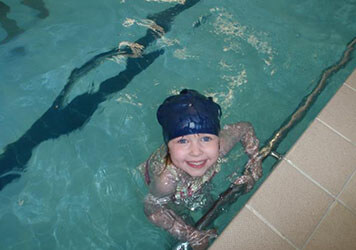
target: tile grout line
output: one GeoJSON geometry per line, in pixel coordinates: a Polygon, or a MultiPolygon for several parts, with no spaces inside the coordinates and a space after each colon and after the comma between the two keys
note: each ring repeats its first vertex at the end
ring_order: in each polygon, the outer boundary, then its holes
{"type": "Polygon", "coordinates": [[[338,202],[343,206],[345,206],[343,207],[349,211],[349,212],[355,216],[356,216],[356,214],[352,208],[351,208],[342,201],[340,199],[336,199],[337,203],[338,202]]]}
{"type": "Polygon", "coordinates": [[[354,91],[356,91],[356,89],[354,88],[346,82],[345,81],[344,85],[350,88],[354,91]]]}
{"type": "Polygon", "coordinates": [[[266,219],[251,206],[248,204],[246,204],[245,207],[249,210],[256,216],[266,225],[274,232],[280,237],[286,241],[293,247],[297,250],[299,250],[299,248],[285,236],[280,232],[266,219]]]}
{"type": "Polygon", "coordinates": [[[286,158],[283,158],[283,160],[284,160],[299,172],[305,177],[313,183],[320,188],[329,195],[330,195],[335,201],[337,197],[334,195],[319,183],[310,176],[304,172],[304,171],[299,168],[290,160],[286,158]]]}
{"type": "Polygon", "coordinates": [[[308,245],[312,238],[315,234],[316,232],[319,228],[322,223],[330,212],[332,208],[333,208],[335,203],[337,203],[337,200],[334,200],[330,205],[323,216],[320,220],[319,222],[313,231],[305,242],[302,248],[301,249],[301,250],[306,249],[304,248],[308,245]]]}
{"type": "Polygon", "coordinates": [[[352,177],[356,176],[356,170],[352,173],[337,196],[334,195],[325,188],[319,183],[299,168],[290,160],[286,158],[282,158],[284,160],[299,172],[305,177],[324,191],[329,195],[332,197],[333,201],[330,205],[318,224],[313,231],[304,244],[302,248],[303,249],[305,248],[325,218],[328,214],[331,209],[334,205],[335,203],[339,203],[342,205],[354,215],[356,216],[356,214],[352,208],[351,208],[342,201],[339,198],[341,194],[344,190],[345,189],[347,184],[351,181],[352,177]]]}
{"type": "Polygon", "coordinates": [[[356,215],[355,211],[351,208],[345,203],[341,200],[339,198],[341,194],[344,190],[346,187],[346,186],[351,180],[353,176],[356,176],[356,170],[351,174],[346,182],[343,186],[341,190],[336,197],[335,195],[334,195],[319,183],[306,173],[295,165],[291,160],[284,158],[288,163],[305,177],[316,185],[333,198],[333,199],[341,204],[353,214],[356,215]]]}
{"type": "Polygon", "coordinates": [[[318,117],[316,117],[315,120],[319,121],[321,123],[325,126],[327,127],[335,133],[344,139],[348,142],[355,146],[356,146],[355,143],[354,143],[348,138],[338,131],[332,127],[324,121],[322,120],[318,117]]]}
{"type": "Polygon", "coordinates": [[[313,231],[308,238],[304,243],[303,247],[301,249],[303,250],[308,244],[320,226],[321,224],[329,213],[329,212],[335,203],[338,202],[337,197],[330,192],[319,183],[303,171],[296,166],[292,161],[286,158],[282,159],[284,160],[299,172],[306,178],[309,180],[324,191],[325,192],[332,197],[333,201],[331,203],[328,207],[326,211],[316,226],[313,231]]]}
{"type": "Polygon", "coordinates": [[[353,173],[350,176],[346,182],[336,198],[336,200],[340,203],[354,215],[356,216],[356,211],[350,207],[339,198],[346,188],[347,186],[351,181],[353,177],[356,177],[356,168],[353,173]]]}

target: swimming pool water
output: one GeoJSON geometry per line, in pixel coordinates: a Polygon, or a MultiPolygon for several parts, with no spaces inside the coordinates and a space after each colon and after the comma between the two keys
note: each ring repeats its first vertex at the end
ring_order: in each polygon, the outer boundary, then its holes
{"type": "MultiPolygon", "coordinates": [[[[222,124],[245,120],[252,122],[263,145],[297,107],[303,97],[313,89],[324,69],[338,61],[347,44],[356,35],[356,0],[332,1],[288,1],[274,0],[267,3],[259,0],[241,1],[196,0],[196,4],[176,15],[164,37],[158,37],[144,48],[143,54],[160,52],[151,64],[132,64],[131,72],[138,71],[128,84],[101,99],[95,95],[104,82],[124,71],[129,63],[140,59],[124,56],[106,59],[86,74],[77,78],[67,95],[62,108],[69,107],[60,120],[56,120],[56,113],[46,116],[75,68],[79,68],[95,56],[131,42],[141,41],[152,23],[147,17],[175,6],[181,1],[156,0],[58,1],[48,0],[42,1],[49,12],[48,18],[38,18],[39,11],[22,4],[20,0],[0,0],[11,8],[6,18],[14,20],[23,31],[0,46],[0,150],[1,170],[9,168],[1,159],[8,149],[7,145],[16,142],[25,135],[35,138],[45,137],[29,150],[24,149],[29,144],[18,143],[18,159],[26,158],[21,152],[33,153],[24,163],[8,172],[0,171],[1,178],[17,173],[21,176],[3,187],[0,193],[0,249],[168,249],[175,243],[167,234],[149,223],[143,213],[142,200],[147,191],[135,167],[147,158],[162,142],[161,132],[154,113],[166,96],[185,88],[192,88],[213,96],[223,109],[222,124]],[[84,116],[82,125],[73,128],[73,122],[64,115],[84,116]],[[39,120],[41,130],[30,130],[39,120]]],[[[356,66],[354,58],[348,65],[334,76],[305,119],[288,136],[276,151],[284,154],[356,66]]],[[[229,185],[228,177],[236,167],[241,170],[246,159],[241,148],[237,147],[230,156],[224,170],[213,182],[215,197],[229,185]]],[[[214,226],[221,232],[249,196],[245,196],[218,218],[214,226]]],[[[263,163],[266,175],[276,161],[269,158],[263,163]]],[[[7,37],[4,25],[0,29],[0,41],[7,37]]],[[[199,219],[201,211],[192,215],[199,219]]]]}

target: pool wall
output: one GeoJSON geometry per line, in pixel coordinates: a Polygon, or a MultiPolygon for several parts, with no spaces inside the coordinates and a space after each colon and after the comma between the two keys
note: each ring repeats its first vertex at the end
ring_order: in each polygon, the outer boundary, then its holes
{"type": "Polygon", "coordinates": [[[244,249],[271,249],[275,250],[302,249],[324,250],[329,249],[356,249],[356,116],[356,69],[345,82],[300,138],[235,218],[231,222],[210,248],[211,250],[244,249]]]}

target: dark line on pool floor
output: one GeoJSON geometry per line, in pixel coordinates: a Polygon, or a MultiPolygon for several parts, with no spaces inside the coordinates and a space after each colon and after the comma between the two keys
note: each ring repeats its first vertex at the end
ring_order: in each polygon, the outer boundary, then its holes
{"type": "Polygon", "coordinates": [[[20,34],[24,32],[24,30],[18,26],[16,21],[8,17],[8,13],[9,13],[11,9],[10,6],[7,5],[1,1],[0,2],[0,23],[3,28],[6,31],[7,35],[5,39],[1,40],[0,41],[0,45],[8,42],[13,38],[20,34]]]}
{"type": "Polygon", "coordinates": [[[42,19],[43,19],[49,16],[49,11],[46,6],[43,0],[24,0],[20,2],[22,4],[38,11],[39,12],[37,16],[42,19]]]}
{"type": "MultiPolygon", "coordinates": [[[[100,64],[103,59],[114,55],[120,53],[119,49],[112,50],[95,56],[81,67],[73,70],[65,86],[48,110],[16,141],[6,146],[3,153],[0,156],[0,190],[15,179],[19,178],[26,167],[27,163],[31,157],[33,149],[41,143],[50,139],[55,139],[59,137],[70,133],[84,126],[90,119],[98,107],[99,104],[107,100],[111,95],[120,91],[126,87],[134,77],[143,71],[155,61],[158,57],[164,53],[163,49],[157,50],[137,58],[127,58],[127,64],[125,69],[116,76],[109,78],[101,83],[98,91],[93,93],[85,93],[77,96],[68,104],[62,107],[63,101],[74,82],[81,77],[100,64]]],[[[184,5],[178,4],[163,11],[146,17],[164,29],[164,33],[168,32],[175,17],[182,12],[198,3],[201,0],[187,0],[184,5]]],[[[146,35],[134,42],[141,45],[145,48],[160,37],[152,30],[148,28],[146,35]]]]}
{"type": "MultiPolygon", "coordinates": [[[[0,40],[0,45],[7,43],[17,36],[21,34],[27,30],[21,28],[17,25],[17,21],[8,17],[8,14],[11,14],[11,7],[0,1],[0,22],[1,26],[6,30],[7,35],[4,40],[0,40]]],[[[48,17],[49,15],[49,11],[46,6],[43,0],[24,0],[20,2],[20,3],[39,12],[37,16],[39,18],[44,19],[48,17]]]]}

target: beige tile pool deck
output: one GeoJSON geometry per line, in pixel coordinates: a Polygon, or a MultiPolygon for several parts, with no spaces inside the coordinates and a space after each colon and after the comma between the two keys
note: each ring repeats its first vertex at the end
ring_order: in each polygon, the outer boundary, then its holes
{"type": "Polygon", "coordinates": [[[350,76],[330,101],[257,191],[209,249],[214,250],[228,250],[233,249],[256,250],[260,249],[267,250],[303,249],[308,250],[356,250],[356,69],[350,76]]]}

